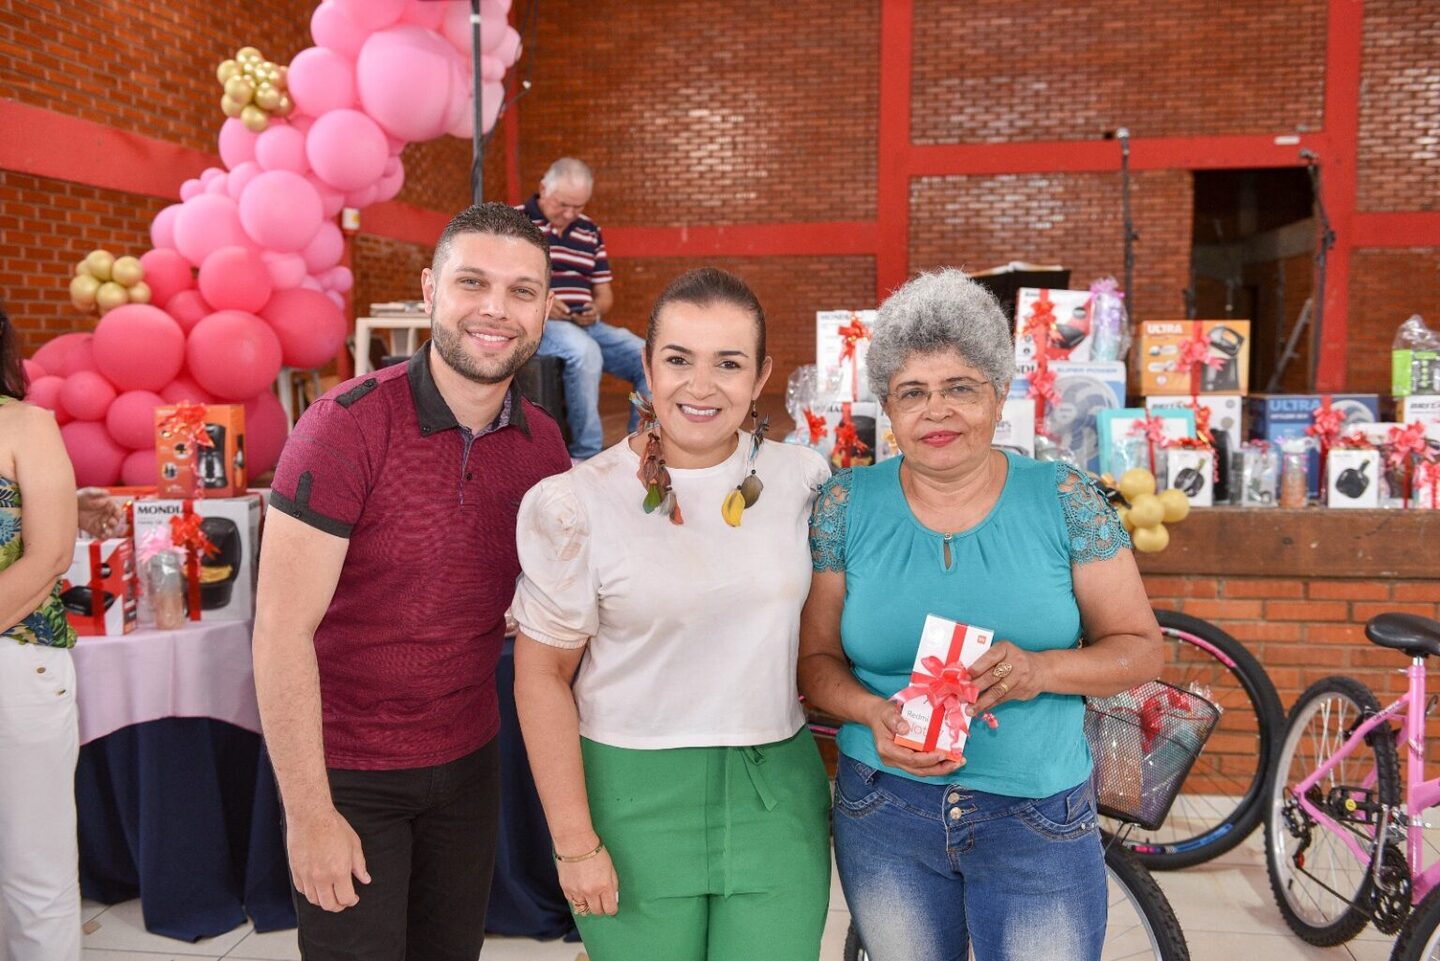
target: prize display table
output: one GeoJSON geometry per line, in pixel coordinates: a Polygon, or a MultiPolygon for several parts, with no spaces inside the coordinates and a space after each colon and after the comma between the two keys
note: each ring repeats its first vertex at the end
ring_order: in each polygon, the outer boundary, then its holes
{"type": "MultiPolygon", "coordinates": [[[[81,637],[74,649],[81,747],[76,779],[82,893],[104,904],[139,898],[147,931],[188,941],[220,935],[252,919],[259,932],[295,927],[277,786],[260,738],[251,659],[250,621],[191,625],[175,631],[144,630],[118,637],[81,637]]],[[[556,877],[545,820],[531,779],[515,712],[513,692],[513,644],[507,640],[496,674],[501,716],[501,817],[496,869],[487,927],[493,933],[546,939],[571,935],[575,929],[556,877]]]]}

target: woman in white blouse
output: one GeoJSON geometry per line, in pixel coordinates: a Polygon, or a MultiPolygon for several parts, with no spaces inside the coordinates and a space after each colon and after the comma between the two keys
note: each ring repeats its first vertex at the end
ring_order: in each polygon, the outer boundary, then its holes
{"type": "Polygon", "coordinates": [[[816,960],[829,897],[828,788],[823,767],[799,707],[795,679],[799,616],[809,587],[808,515],[817,487],[830,473],[821,456],[806,448],[765,441],[742,429],[770,373],[762,308],[746,284],[723,271],[709,268],[684,273],[662,293],[650,316],[644,355],[655,415],[641,431],[565,474],[543,480],[521,502],[517,532],[522,572],[516,595],[516,701],[530,761],[550,828],[561,881],[592,961],[754,961],[816,960]]]}

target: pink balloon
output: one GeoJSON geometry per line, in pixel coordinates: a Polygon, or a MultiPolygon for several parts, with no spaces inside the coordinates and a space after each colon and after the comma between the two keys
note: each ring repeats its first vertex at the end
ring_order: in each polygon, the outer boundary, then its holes
{"type": "Polygon", "coordinates": [[[200,404],[212,404],[217,402],[216,398],[197,384],[187,375],[183,373],[160,391],[160,395],[166,403],[172,405],[184,402],[200,404]]]}
{"type": "Polygon", "coordinates": [[[81,371],[66,378],[59,394],[60,403],[72,418],[83,421],[96,421],[103,420],[109,407],[116,398],[116,391],[109,381],[98,373],[90,371],[81,371]]]}
{"type": "Polygon", "coordinates": [[[485,83],[482,87],[483,104],[482,115],[482,132],[488,132],[494,127],[504,96],[504,89],[502,84],[496,83],[485,83]]]}
{"type": "Polygon", "coordinates": [[[286,170],[271,170],[256,176],[246,188],[239,203],[240,220],[246,232],[263,248],[281,252],[301,251],[311,240],[323,219],[323,205],[318,193],[302,175],[286,170]]]}
{"type": "Polygon", "coordinates": [[[451,122],[447,127],[446,134],[466,141],[473,137],[475,117],[475,102],[473,96],[467,94],[463,96],[455,95],[451,102],[451,111],[449,115],[451,122]]]}
{"type": "Polygon", "coordinates": [[[302,281],[298,289],[304,289],[313,291],[319,293],[324,293],[324,286],[313,276],[307,276],[302,281]]]}
{"type": "Polygon", "coordinates": [[[57,423],[62,425],[73,419],[60,403],[60,394],[66,379],[55,375],[47,375],[30,382],[25,398],[28,402],[51,411],[56,415],[57,423]]]}
{"type": "Polygon", "coordinates": [[[352,60],[328,47],[318,46],[301,51],[292,61],[287,78],[288,89],[298,109],[309,116],[319,117],[332,110],[352,108],[356,102],[354,67],[352,60]]]}
{"type": "Polygon", "coordinates": [[[166,405],[166,401],[159,394],[144,390],[122,392],[110,405],[105,417],[106,427],[112,439],[125,448],[136,451],[155,447],[155,408],[166,405]]]}
{"type": "Polygon", "coordinates": [[[307,136],[306,146],[308,159],[314,171],[326,184],[339,191],[353,191],[376,182],[382,174],[388,152],[384,135],[374,120],[360,111],[346,109],[333,111],[317,119],[307,136]]]}
{"type": "Polygon", "coordinates": [[[307,270],[310,274],[317,274],[339,263],[344,253],[344,237],[338,226],[332,221],[327,220],[321,224],[314,237],[301,253],[307,270]]]}
{"type": "Polygon", "coordinates": [[[337,266],[326,272],[325,281],[329,289],[341,293],[349,292],[353,285],[353,275],[350,269],[344,266],[337,266]]]}
{"type": "Polygon", "coordinates": [[[216,177],[222,175],[225,171],[217,167],[211,167],[205,169],[201,174],[199,178],[203,186],[207,185],[216,177]]]}
{"type": "Polygon", "coordinates": [[[62,438],[75,471],[77,485],[82,486],[112,486],[118,479],[127,451],[113,440],[102,422],[71,422],[61,428],[62,438]]]}
{"type": "Polygon", "coordinates": [[[405,10],[405,0],[334,0],[353,22],[366,31],[373,31],[392,25],[405,10]]]}
{"type": "Polygon", "coordinates": [[[218,249],[209,255],[199,270],[198,287],[205,300],[217,310],[231,309],[252,312],[258,311],[271,298],[272,284],[269,273],[260,255],[243,247],[233,246],[218,249]]]}
{"type": "Polygon", "coordinates": [[[179,193],[182,201],[186,201],[203,193],[203,185],[198,178],[191,178],[182,182],[179,193]]]}
{"type": "Polygon", "coordinates": [[[267,250],[260,255],[267,271],[274,290],[286,290],[296,287],[306,275],[307,268],[305,260],[299,253],[278,253],[267,250]]]}
{"type": "Polygon", "coordinates": [[[207,303],[199,291],[194,289],[187,289],[174,295],[166,305],[166,310],[187,334],[203,318],[213,312],[213,308],[207,303]]]}
{"type": "Polygon", "coordinates": [[[225,119],[218,137],[219,152],[226,167],[233,170],[239,164],[255,159],[255,143],[258,136],[249,130],[237,116],[225,119]]]}
{"type": "Polygon", "coordinates": [[[203,194],[185,202],[176,219],[175,228],[176,249],[194,266],[200,266],[209,254],[222,247],[231,246],[253,247],[254,243],[243,228],[237,203],[227,196],[203,194]]]}
{"type": "Polygon", "coordinates": [[[141,256],[140,261],[144,269],[144,279],[152,292],[151,304],[163,309],[175,295],[194,286],[194,280],[190,264],[177,252],[171,249],[154,249],[141,256]]]}
{"type": "Polygon", "coordinates": [[[406,0],[405,10],[402,16],[402,20],[419,25],[431,30],[439,30],[444,22],[447,4],[436,3],[425,0],[406,0]]]}
{"type": "MultiPolygon", "coordinates": [[[[284,170],[303,175],[309,168],[305,153],[305,134],[295,127],[282,124],[273,124],[259,136],[256,145],[256,159],[260,166],[267,171],[284,170]]],[[[318,51],[324,48],[311,48],[318,51]]]]}
{"type": "Polygon", "coordinates": [[[297,129],[302,133],[307,133],[314,122],[314,116],[301,113],[296,113],[291,115],[288,119],[291,126],[297,129]]]}
{"type": "Polygon", "coordinates": [[[157,214],[150,227],[150,236],[155,249],[173,249],[175,245],[174,238],[174,222],[183,204],[176,203],[165,207],[157,214]]]}
{"type": "Polygon", "coordinates": [[[441,32],[445,39],[460,53],[468,59],[471,55],[472,47],[472,32],[470,20],[469,3],[446,4],[441,32]]]}
{"type": "Polygon", "coordinates": [[[258,161],[245,161],[230,172],[227,180],[226,193],[233,200],[238,201],[244,189],[255,176],[263,171],[258,161]]]}
{"type": "Polygon", "coordinates": [[[311,33],[317,45],[331,49],[351,59],[357,56],[365,40],[366,31],[353,21],[335,0],[325,0],[316,9],[311,18],[311,33]]]}
{"type": "Polygon", "coordinates": [[[481,50],[482,54],[494,53],[503,43],[504,32],[509,28],[505,9],[493,0],[482,0],[480,10],[482,23],[481,50]]]}
{"type": "Polygon", "coordinates": [[[378,195],[380,183],[376,182],[345,195],[345,205],[357,209],[362,209],[373,203],[378,195]]]}
{"type": "Polygon", "coordinates": [[[242,401],[257,394],[276,379],[281,365],[282,353],[280,340],[266,322],[252,314],[235,310],[221,310],[203,319],[191,332],[186,345],[187,367],[198,385],[225,401],[242,401]]]}
{"type": "Polygon", "coordinates": [[[42,344],[30,358],[50,375],[63,375],[66,356],[83,342],[90,340],[93,335],[87,332],[73,332],[59,335],[42,344]]]}
{"type": "Polygon", "coordinates": [[[260,314],[279,337],[285,366],[301,370],[321,366],[335,357],[343,345],[350,326],[344,314],[321,292],[303,287],[276,293],[260,314]]]}
{"type": "Polygon", "coordinates": [[[456,56],[439,35],[410,24],[403,24],[371,35],[360,52],[356,67],[357,86],[362,107],[389,134],[411,141],[431,140],[445,132],[454,83],[451,65],[456,56]]]}
{"type": "Polygon", "coordinates": [[[250,477],[257,477],[274,469],[289,433],[289,423],[283,407],[273,392],[265,390],[245,402],[246,454],[250,477]]]}
{"type": "Polygon", "coordinates": [[[214,178],[205,185],[204,192],[207,193],[224,195],[228,196],[227,187],[227,177],[223,173],[220,177],[214,178]]]}
{"type": "Polygon", "coordinates": [[[121,483],[126,486],[138,487],[155,485],[159,478],[155,448],[150,448],[131,451],[122,462],[120,472],[121,483]]]}
{"type": "Polygon", "coordinates": [[[185,334],[180,324],[160,308],[146,304],[127,304],[109,312],[100,321],[95,331],[94,350],[98,369],[116,386],[125,390],[158,390],[173,379],[181,370],[185,353],[185,334]]]}
{"type": "Polygon", "coordinates": [[[27,385],[44,376],[47,376],[43,367],[32,359],[26,358],[22,358],[21,363],[23,383],[27,385]]]}
{"type": "Polygon", "coordinates": [[[306,178],[317,191],[322,201],[322,215],[327,220],[334,218],[344,206],[344,193],[336,190],[323,182],[313,172],[306,174],[306,178]]]}
{"type": "Polygon", "coordinates": [[[501,82],[508,66],[497,57],[486,53],[482,58],[481,74],[484,81],[493,82],[501,82]]]}
{"type": "MultiPolygon", "coordinates": [[[[62,376],[68,376],[83,370],[99,372],[94,355],[94,335],[90,333],[80,334],[71,348],[67,350],[58,372],[62,376]]],[[[47,361],[41,360],[48,370],[54,369],[47,361]]]]}
{"type": "Polygon", "coordinates": [[[386,134],[388,153],[392,156],[398,158],[407,145],[407,141],[386,134]]]}
{"type": "Polygon", "coordinates": [[[343,294],[333,290],[326,290],[323,295],[335,305],[335,306],[343,311],[345,302],[343,294]]]}

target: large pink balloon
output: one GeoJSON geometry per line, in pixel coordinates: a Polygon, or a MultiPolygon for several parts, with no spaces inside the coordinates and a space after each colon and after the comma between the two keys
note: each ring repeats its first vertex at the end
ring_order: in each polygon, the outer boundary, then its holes
{"type": "Polygon", "coordinates": [[[216,309],[231,309],[254,312],[260,309],[271,296],[272,286],[270,276],[260,255],[242,247],[235,246],[217,249],[207,257],[199,272],[198,287],[205,300],[216,309]]]}
{"type": "Polygon", "coordinates": [[[405,0],[335,0],[353,22],[365,31],[373,31],[392,25],[405,10],[405,0]]]}
{"type": "Polygon", "coordinates": [[[32,360],[43,368],[48,375],[63,375],[67,356],[82,343],[90,340],[93,335],[85,332],[75,332],[56,336],[40,346],[33,355],[32,360]]]}
{"type": "Polygon", "coordinates": [[[239,203],[240,220],[245,230],[261,247],[279,252],[301,251],[313,238],[323,219],[323,206],[319,194],[302,175],[286,170],[270,170],[255,177],[246,188],[239,203]]]}
{"type": "Polygon", "coordinates": [[[135,450],[127,454],[121,465],[120,474],[121,483],[127,486],[139,487],[144,486],[154,486],[159,478],[155,448],[151,448],[135,450]]]}
{"type": "Polygon", "coordinates": [[[360,52],[356,67],[357,85],[360,101],[366,113],[376,120],[387,133],[411,141],[431,140],[445,132],[454,82],[451,66],[455,54],[437,34],[411,24],[402,24],[371,35],[360,52]]]}
{"type": "Polygon", "coordinates": [[[307,156],[313,170],[326,184],[339,191],[353,191],[377,182],[383,171],[388,152],[384,134],[374,120],[362,112],[347,109],[333,111],[317,119],[307,135],[307,156]]]}
{"type": "Polygon", "coordinates": [[[306,178],[317,191],[322,200],[322,216],[328,220],[334,218],[344,208],[344,193],[333,188],[318,178],[313,172],[306,174],[306,178]]]}
{"type": "Polygon", "coordinates": [[[177,252],[171,249],[154,249],[141,256],[140,261],[144,269],[144,279],[151,290],[151,304],[164,309],[175,295],[194,286],[194,280],[190,264],[177,252]]]}
{"type": "Polygon", "coordinates": [[[227,195],[238,203],[244,189],[254,177],[263,171],[258,161],[246,161],[231,171],[227,179],[226,186],[227,195]]]}
{"type": "Polygon", "coordinates": [[[448,4],[436,3],[429,0],[406,0],[406,8],[402,16],[403,21],[414,23],[431,30],[439,30],[444,21],[448,4]]]}
{"type": "Polygon", "coordinates": [[[268,274],[274,290],[285,290],[297,287],[307,274],[306,260],[298,253],[281,253],[266,251],[260,255],[268,274]]]}
{"type": "Polygon", "coordinates": [[[233,169],[240,164],[255,159],[255,144],[258,136],[249,130],[239,118],[234,117],[225,119],[218,138],[218,147],[222,160],[227,168],[233,169]]]}
{"type": "Polygon", "coordinates": [[[366,36],[366,31],[353,21],[335,0],[325,0],[316,9],[311,18],[311,33],[317,45],[331,49],[351,59],[357,56],[366,36]]]}
{"type": "Polygon", "coordinates": [[[167,403],[158,393],[142,391],[128,391],[116,397],[109,407],[105,417],[106,427],[111,437],[120,445],[130,450],[143,450],[155,446],[155,409],[167,403]]]}
{"type": "Polygon", "coordinates": [[[246,450],[247,465],[252,478],[262,475],[275,467],[289,432],[289,423],[283,407],[273,392],[266,390],[245,402],[246,450]]]}
{"type": "Polygon", "coordinates": [[[163,208],[156,216],[150,225],[150,236],[155,249],[174,249],[174,222],[183,204],[176,203],[163,208]]]}
{"type": "Polygon", "coordinates": [[[324,294],[305,287],[277,292],[260,314],[279,337],[285,366],[300,369],[317,367],[333,359],[339,351],[349,330],[349,325],[344,315],[324,294]]]}
{"type": "Polygon", "coordinates": [[[288,89],[299,111],[314,117],[319,117],[332,110],[350,108],[356,104],[355,78],[352,60],[328,47],[318,46],[301,51],[292,61],[287,78],[288,89]]]}
{"type": "Polygon", "coordinates": [[[213,309],[198,290],[190,289],[176,293],[166,305],[166,310],[187,334],[202,319],[212,313],[213,309]]]}
{"type": "Polygon", "coordinates": [[[75,471],[77,484],[81,486],[111,486],[119,479],[121,467],[127,455],[127,451],[112,439],[103,423],[93,422],[75,422],[64,425],[61,429],[62,438],[75,471]]]}
{"type": "Polygon", "coordinates": [[[185,202],[176,219],[175,226],[176,249],[194,266],[199,267],[213,251],[222,247],[236,245],[250,247],[255,245],[243,228],[237,204],[226,195],[202,194],[185,202]]]}
{"type": "Polygon", "coordinates": [[[160,395],[168,405],[178,404],[182,402],[201,404],[212,404],[217,402],[216,398],[197,384],[187,375],[183,373],[160,391],[160,395]]]}
{"type": "Polygon", "coordinates": [[[240,402],[257,394],[276,379],[281,365],[282,353],[280,341],[268,324],[253,314],[234,310],[222,310],[203,319],[191,332],[186,345],[187,368],[198,384],[222,400],[240,402]]]}
{"type": "Polygon", "coordinates": [[[271,122],[271,126],[258,137],[256,145],[256,160],[266,171],[283,170],[303,174],[309,169],[305,154],[305,134],[295,127],[271,122]]]}
{"type": "Polygon", "coordinates": [[[185,351],[185,334],[179,323],[160,308],[145,304],[126,304],[107,313],[96,327],[94,346],[96,364],[101,372],[118,387],[125,390],[157,390],[173,380],[183,367],[185,351]]]}
{"type": "MultiPolygon", "coordinates": [[[[68,376],[83,370],[98,372],[99,368],[95,360],[94,351],[94,334],[86,333],[80,335],[71,348],[65,354],[58,373],[62,376],[68,376]]],[[[47,362],[43,361],[48,371],[53,369],[47,362]]]]}
{"type": "Polygon", "coordinates": [[[51,411],[56,415],[57,423],[62,425],[72,419],[60,402],[60,393],[65,383],[65,378],[53,375],[47,375],[32,381],[29,385],[26,396],[28,402],[51,411]]]}
{"type": "Polygon", "coordinates": [[[92,371],[81,371],[66,378],[59,394],[60,403],[72,418],[83,421],[96,421],[103,420],[109,407],[116,398],[116,391],[106,378],[92,371]]]}
{"type": "Polygon", "coordinates": [[[341,230],[333,221],[324,221],[316,232],[315,236],[301,253],[308,273],[317,274],[339,263],[344,253],[344,239],[341,230]]]}
{"type": "Polygon", "coordinates": [[[500,42],[489,52],[507,67],[512,65],[518,60],[521,53],[522,42],[519,34],[514,28],[507,25],[499,32],[500,42]]]}

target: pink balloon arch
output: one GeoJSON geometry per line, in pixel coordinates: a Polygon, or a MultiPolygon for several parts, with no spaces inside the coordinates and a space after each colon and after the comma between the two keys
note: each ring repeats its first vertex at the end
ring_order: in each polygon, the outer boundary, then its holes
{"type": "MultiPolygon", "coordinates": [[[[55,412],[81,485],[154,482],[153,411],[161,402],[242,403],[246,408],[250,470],[254,476],[274,468],[289,427],[271,388],[282,366],[312,369],[339,353],[350,325],[341,308],[353,281],[336,218],[343,207],[362,207],[394,198],[404,185],[403,148],[448,134],[467,139],[474,135],[475,109],[469,0],[323,0],[310,18],[315,45],[299,52],[288,66],[287,84],[296,109],[256,134],[236,116],[223,121],[216,144],[224,167],[208,169],[180,186],[181,201],[162,209],[149,227],[153,249],[140,256],[152,300],[115,308],[103,316],[94,333],[64,334],[43,345],[26,363],[30,400],[55,412]]],[[[520,55],[520,37],[507,21],[510,0],[482,0],[481,72],[484,131],[493,127],[504,95],[503,76],[520,55]]]]}

